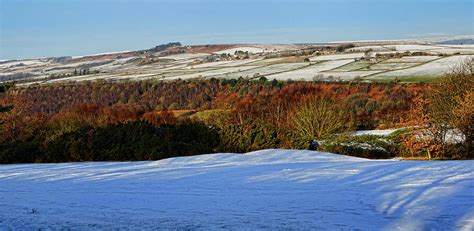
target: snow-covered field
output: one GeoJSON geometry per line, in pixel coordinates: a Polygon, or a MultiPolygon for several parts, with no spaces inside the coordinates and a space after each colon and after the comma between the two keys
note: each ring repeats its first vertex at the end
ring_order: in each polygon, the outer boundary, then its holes
{"type": "Polygon", "coordinates": [[[266,52],[266,50],[262,48],[256,47],[235,47],[237,48],[233,48],[220,51],[213,53],[220,54],[232,54],[232,56],[235,52],[240,51],[252,53],[261,53],[266,52]]]}
{"type": "Polygon", "coordinates": [[[228,67],[232,67],[244,65],[252,65],[256,62],[258,62],[264,59],[246,59],[242,60],[235,60],[229,63],[226,63],[221,66],[228,67]]]}
{"type": "Polygon", "coordinates": [[[364,56],[364,53],[348,53],[346,54],[341,54],[327,55],[323,55],[317,56],[310,58],[310,61],[321,61],[336,60],[351,59],[360,58],[364,56]]]}
{"type": "Polygon", "coordinates": [[[223,77],[228,78],[237,78],[241,77],[248,78],[252,78],[256,76],[257,74],[260,76],[268,76],[276,73],[280,73],[309,66],[309,64],[307,63],[284,63],[280,64],[275,64],[252,69],[243,71],[225,74],[223,77]]]}
{"type": "MultiPolygon", "coordinates": [[[[458,56],[452,56],[435,60],[427,63],[410,68],[382,73],[380,76],[413,76],[434,75],[441,75],[445,73],[454,68],[466,60],[470,58],[474,57],[474,56],[464,55],[458,56]]],[[[380,77],[377,75],[373,77],[380,77]]]]}
{"type": "Polygon", "coordinates": [[[180,75],[167,78],[165,78],[169,80],[174,79],[188,79],[204,77],[210,77],[220,75],[224,75],[230,73],[248,70],[251,69],[259,67],[257,66],[240,66],[236,67],[226,67],[214,70],[212,70],[201,72],[191,73],[193,74],[180,75]]]}
{"type": "Polygon", "coordinates": [[[417,63],[411,62],[401,63],[403,62],[381,62],[371,66],[370,65],[370,69],[373,70],[392,70],[408,68],[413,66],[417,65],[417,63]]]}
{"type": "Polygon", "coordinates": [[[266,150],[244,154],[215,154],[175,158],[152,162],[108,162],[44,164],[0,165],[0,230],[69,230],[114,230],[118,229],[137,230],[151,229],[194,230],[419,230],[474,230],[474,161],[416,161],[370,160],[310,151],[266,150]]]}
{"type": "Polygon", "coordinates": [[[295,50],[300,49],[305,46],[303,46],[291,44],[260,44],[256,45],[238,46],[236,47],[219,51],[213,53],[218,54],[233,54],[237,51],[249,52],[254,54],[259,53],[270,53],[289,50],[295,50]]]}
{"type": "Polygon", "coordinates": [[[347,51],[354,52],[358,52],[375,51],[387,51],[391,50],[387,48],[379,45],[374,45],[376,46],[366,46],[356,47],[348,49],[347,50],[347,51]]]}
{"type": "Polygon", "coordinates": [[[352,60],[345,59],[341,60],[336,60],[326,61],[309,66],[305,68],[292,71],[286,72],[270,75],[266,78],[272,79],[283,80],[293,79],[294,80],[312,80],[312,78],[318,75],[323,71],[325,71],[330,70],[349,63],[354,61],[352,60]]]}
{"type": "Polygon", "coordinates": [[[397,52],[398,51],[425,51],[440,48],[436,46],[426,45],[421,45],[415,44],[411,45],[389,45],[384,47],[391,48],[395,48],[397,52]]]}
{"type": "Polygon", "coordinates": [[[383,62],[387,62],[394,63],[405,62],[422,63],[431,61],[441,58],[437,56],[404,56],[406,57],[398,58],[389,59],[383,62]]]}
{"type": "Polygon", "coordinates": [[[361,77],[367,80],[381,80],[399,78],[408,81],[417,81],[422,77],[426,79],[437,78],[456,65],[463,59],[474,54],[474,45],[432,45],[410,44],[403,42],[399,44],[388,45],[374,44],[369,44],[349,49],[345,52],[323,51],[324,55],[319,55],[312,49],[316,46],[309,44],[255,44],[223,46],[221,51],[217,51],[213,48],[205,49],[191,50],[187,53],[183,53],[164,56],[158,55],[153,57],[148,54],[127,54],[107,57],[93,56],[86,58],[68,60],[46,59],[14,60],[0,63],[0,81],[18,80],[22,79],[29,81],[17,85],[25,85],[33,83],[47,83],[75,81],[113,80],[139,80],[148,79],[171,80],[175,79],[218,78],[254,78],[257,73],[269,79],[311,81],[314,77],[332,81],[332,77],[348,82],[356,77],[361,77]],[[234,53],[239,50],[248,51],[254,54],[242,60],[237,57],[229,58],[221,58],[215,54],[224,53],[234,53]],[[422,51],[431,55],[422,55],[414,53],[401,58],[380,58],[383,54],[392,53],[400,55],[405,51],[414,52],[422,51]],[[359,60],[369,48],[373,50],[370,54],[372,60],[359,60]],[[83,70],[87,70],[95,74],[79,75],[73,73],[83,70]],[[307,68],[303,66],[315,62],[319,63],[307,68]],[[292,68],[299,64],[302,68],[292,68]],[[301,51],[305,51],[305,55],[301,55],[301,51]],[[378,59],[374,59],[375,55],[379,55],[378,59]],[[277,63],[279,66],[270,66],[277,63]]]}
{"type": "Polygon", "coordinates": [[[348,71],[352,71],[360,69],[363,69],[373,64],[373,63],[365,61],[355,61],[350,63],[339,67],[333,70],[334,71],[344,71],[344,72],[348,71]]]}
{"type": "Polygon", "coordinates": [[[214,67],[228,67],[245,65],[251,63],[257,62],[263,59],[247,59],[245,60],[241,60],[223,61],[214,62],[204,63],[190,66],[193,68],[214,67]]]}
{"type": "Polygon", "coordinates": [[[442,48],[438,49],[434,49],[430,51],[446,54],[457,54],[455,53],[464,54],[474,54],[474,49],[472,48],[468,49],[452,48],[442,48]]]}
{"type": "Polygon", "coordinates": [[[165,60],[165,58],[168,59],[183,60],[197,58],[204,57],[209,55],[211,54],[203,53],[194,53],[196,54],[190,53],[187,53],[183,54],[179,54],[171,55],[163,57],[165,60]]]}
{"type": "Polygon", "coordinates": [[[327,78],[331,77],[339,79],[343,81],[353,80],[354,79],[358,77],[364,77],[370,75],[376,74],[382,71],[379,70],[374,70],[370,71],[359,71],[341,72],[337,72],[333,71],[323,72],[318,75],[322,78],[321,80],[327,79],[327,78]]]}

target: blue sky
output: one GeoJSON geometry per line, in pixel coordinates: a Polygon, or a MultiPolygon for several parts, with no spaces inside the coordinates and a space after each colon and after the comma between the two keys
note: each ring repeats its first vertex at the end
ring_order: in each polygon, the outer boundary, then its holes
{"type": "Polygon", "coordinates": [[[391,39],[474,34],[474,1],[468,0],[293,0],[154,0],[0,0],[0,59],[6,59],[89,54],[114,51],[144,49],[168,42],[179,41],[185,44],[237,43],[287,43],[324,42],[342,40],[391,39]]]}

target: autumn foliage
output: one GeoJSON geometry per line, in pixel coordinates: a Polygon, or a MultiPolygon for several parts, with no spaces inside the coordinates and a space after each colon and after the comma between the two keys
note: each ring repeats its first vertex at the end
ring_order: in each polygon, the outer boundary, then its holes
{"type": "Polygon", "coordinates": [[[402,134],[402,144],[405,148],[410,156],[410,157],[414,157],[425,156],[430,159],[434,157],[442,157],[443,152],[443,148],[441,144],[435,139],[436,134],[439,132],[436,127],[432,126],[432,121],[431,121],[429,113],[427,112],[428,104],[427,100],[422,97],[424,96],[417,96],[413,101],[412,107],[410,111],[410,115],[409,119],[405,125],[409,128],[409,134],[402,134]]]}
{"type": "Polygon", "coordinates": [[[288,82],[260,80],[254,81],[245,79],[229,80],[210,79],[198,81],[176,81],[162,82],[158,81],[124,82],[92,82],[69,84],[39,85],[12,88],[0,96],[2,105],[12,109],[1,113],[0,162],[40,162],[97,160],[158,159],[180,154],[195,154],[209,152],[242,152],[267,148],[305,148],[308,140],[325,138],[329,134],[353,130],[397,127],[406,122],[416,96],[426,94],[430,86],[415,84],[372,84],[368,83],[346,84],[342,83],[288,82]],[[304,109],[328,101],[325,113],[333,114],[335,128],[322,133],[318,132],[303,134],[302,129],[305,125],[295,128],[295,119],[313,120],[310,114],[304,113],[304,109]],[[202,119],[198,116],[176,116],[176,110],[189,110],[191,114],[207,115],[202,119]],[[104,156],[96,150],[109,154],[104,156]]]}

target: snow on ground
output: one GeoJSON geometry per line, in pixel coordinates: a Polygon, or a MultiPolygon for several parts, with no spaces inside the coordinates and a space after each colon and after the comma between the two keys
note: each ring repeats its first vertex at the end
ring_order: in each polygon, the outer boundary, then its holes
{"type": "Polygon", "coordinates": [[[408,68],[413,66],[418,65],[418,63],[410,62],[404,62],[406,63],[398,62],[381,62],[370,66],[371,71],[372,70],[392,70],[408,68]]]}
{"type": "Polygon", "coordinates": [[[438,59],[434,61],[424,64],[410,68],[382,73],[374,76],[375,78],[383,76],[413,76],[436,75],[441,75],[449,71],[453,68],[457,66],[467,59],[474,56],[462,55],[456,56],[451,56],[444,58],[438,59]]]}
{"type": "Polygon", "coordinates": [[[68,70],[72,70],[72,71],[77,68],[81,68],[81,66],[95,65],[99,66],[104,65],[110,63],[114,62],[113,61],[112,59],[108,59],[106,60],[90,60],[78,62],[70,63],[66,64],[62,64],[58,66],[54,66],[49,68],[47,68],[43,71],[49,71],[54,70],[61,71],[68,70]]]}
{"type": "Polygon", "coordinates": [[[280,63],[286,58],[268,58],[266,59],[260,60],[255,63],[256,64],[266,64],[264,65],[271,63],[280,63]]]}
{"type": "Polygon", "coordinates": [[[204,63],[191,66],[194,68],[211,67],[217,67],[215,66],[222,67],[232,67],[250,64],[251,63],[257,62],[263,59],[246,59],[244,60],[239,60],[223,61],[204,63]]]}
{"type": "Polygon", "coordinates": [[[0,230],[18,229],[23,230],[69,230],[113,230],[117,229],[138,230],[150,229],[195,230],[432,230],[474,230],[474,161],[416,161],[370,160],[319,152],[283,150],[265,150],[244,154],[215,154],[174,158],[152,162],[101,162],[79,163],[0,165],[0,230]]]}
{"type": "Polygon", "coordinates": [[[203,53],[184,53],[182,54],[177,54],[161,57],[164,59],[170,59],[181,60],[192,59],[205,57],[210,55],[211,54],[203,53]]]}
{"type": "Polygon", "coordinates": [[[293,70],[296,69],[302,68],[310,65],[307,63],[282,63],[280,64],[275,64],[256,68],[248,70],[237,72],[225,74],[223,77],[228,78],[237,78],[241,77],[248,78],[252,78],[257,76],[265,76],[273,74],[280,73],[293,70]]]}
{"type": "Polygon", "coordinates": [[[257,44],[259,45],[254,45],[254,46],[262,48],[267,52],[275,52],[293,50],[298,50],[303,48],[305,47],[297,44],[257,44]]]}
{"type": "Polygon", "coordinates": [[[118,51],[106,52],[93,54],[78,56],[72,56],[73,59],[76,59],[86,57],[91,57],[95,56],[108,55],[124,53],[131,52],[127,50],[122,50],[124,51],[118,51]]]}
{"type": "Polygon", "coordinates": [[[405,57],[389,59],[383,62],[386,63],[388,62],[391,63],[406,62],[421,63],[432,61],[436,59],[437,59],[441,58],[437,56],[403,56],[405,57]]]}
{"type": "Polygon", "coordinates": [[[352,62],[354,61],[349,59],[345,59],[343,60],[336,60],[326,61],[319,63],[314,64],[305,68],[300,69],[267,76],[268,79],[286,80],[290,79],[297,80],[305,79],[303,80],[311,80],[315,77],[324,73],[320,72],[333,69],[352,62]]]}
{"type": "MultiPolygon", "coordinates": [[[[168,67],[160,69],[163,70],[177,70],[184,69],[195,68],[191,66],[188,65],[190,64],[185,63],[187,64],[182,64],[172,65],[168,67]]],[[[205,67],[200,67],[203,68],[205,67]]]]}
{"type": "Polygon", "coordinates": [[[213,52],[216,54],[229,54],[233,55],[236,53],[234,52],[241,51],[251,53],[256,53],[271,52],[269,51],[268,51],[263,48],[255,47],[251,47],[246,46],[242,47],[237,47],[229,49],[221,50],[222,51],[213,52]]]}
{"type": "Polygon", "coordinates": [[[434,49],[430,51],[446,54],[457,54],[455,53],[462,54],[474,54],[474,49],[469,49],[451,48],[442,48],[438,49],[434,49]]]}
{"type": "Polygon", "coordinates": [[[458,45],[436,45],[439,47],[455,48],[461,48],[474,49],[474,44],[466,44],[460,45],[460,44],[458,45]]]}
{"type": "Polygon", "coordinates": [[[178,79],[190,79],[204,77],[210,77],[220,75],[224,75],[230,73],[236,72],[243,71],[255,68],[258,68],[258,66],[238,66],[236,67],[226,67],[218,69],[205,71],[201,72],[197,72],[189,74],[175,76],[167,78],[166,77],[167,80],[178,79]]]}
{"type": "Polygon", "coordinates": [[[13,72],[2,72],[1,71],[0,76],[7,76],[12,74],[16,74],[13,72]]]}
{"type": "Polygon", "coordinates": [[[233,61],[220,61],[216,62],[212,62],[204,63],[193,65],[191,66],[194,68],[195,68],[212,67],[230,63],[235,62],[233,61]]]}
{"type": "Polygon", "coordinates": [[[428,45],[423,45],[412,44],[408,45],[388,45],[384,47],[391,48],[395,48],[397,52],[398,51],[423,51],[435,49],[440,47],[428,45]]]}
{"type": "Polygon", "coordinates": [[[216,54],[229,54],[233,55],[236,51],[240,51],[252,53],[256,54],[257,53],[270,53],[283,51],[292,50],[298,50],[302,48],[301,46],[294,44],[259,44],[257,45],[253,45],[241,46],[214,52],[216,54]]]}
{"type": "Polygon", "coordinates": [[[352,80],[358,77],[364,77],[370,75],[376,74],[381,72],[381,70],[373,70],[371,71],[358,71],[342,72],[332,71],[324,72],[320,73],[318,77],[322,80],[330,78],[330,77],[337,78],[344,81],[352,80]]]}
{"type": "Polygon", "coordinates": [[[346,50],[346,51],[353,52],[365,52],[370,50],[371,51],[388,51],[389,49],[385,47],[378,45],[374,45],[372,46],[364,46],[351,48],[346,50]]]}
{"type": "Polygon", "coordinates": [[[355,61],[350,63],[339,67],[333,70],[334,71],[353,71],[361,69],[364,69],[368,67],[368,66],[373,64],[373,63],[366,61],[355,61]]]}
{"type": "Polygon", "coordinates": [[[360,58],[364,56],[364,53],[347,53],[345,54],[324,55],[316,56],[310,58],[310,61],[322,61],[333,60],[352,59],[360,58]]]}
{"type": "Polygon", "coordinates": [[[38,60],[34,59],[36,60],[28,60],[10,61],[0,64],[0,68],[10,68],[16,66],[22,65],[26,66],[43,65],[49,63],[46,61],[38,60]]]}
{"type": "Polygon", "coordinates": [[[232,61],[234,62],[228,63],[227,63],[221,66],[229,67],[232,67],[244,65],[254,65],[254,63],[258,62],[262,60],[264,60],[259,58],[257,59],[252,59],[236,60],[232,61]]]}
{"type": "Polygon", "coordinates": [[[445,138],[446,142],[451,143],[459,143],[464,142],[466,138],[464,136],[459,130],[451,129],[450,130],[449,129],[445,135],[445,138]]]}
{"type": "Polygon", "coordinates": [[[396,51],[408,51],[412,52],[417,51],[430,51],[440,53],[449,54],[453,54],[459,52],[462,54],[473,54],[474,50],[472,46],[441,46],[421,45],[388,45],[383,47],[392,48],[396,48],[396,51]]]}
{"type": "Polygon", "coordinates": [[[352,135],[377,135],[384,136],[389,135],[398,130],[399,129],[387,129],[385,130],[361,130],[353,132],[352,135]]]}

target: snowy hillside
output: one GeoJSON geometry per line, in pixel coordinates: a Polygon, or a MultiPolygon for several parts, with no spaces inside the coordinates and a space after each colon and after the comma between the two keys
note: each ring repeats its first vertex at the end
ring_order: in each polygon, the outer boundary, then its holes
{"type": "Polygon", "coordinates": [[[84,230],[124,228],[132,229],[169,228],[180,228],[188,230],[230,229],[273,230],[287,229],[364,230],[474,230],[474,161],[401,161],[391,160],[377,161],[310,151],[267,150],[244,154],[215,154],[175,158],[152,162],[122,162],[0,165],[0,231],[12,228],[70,228],[84,230]]]}

